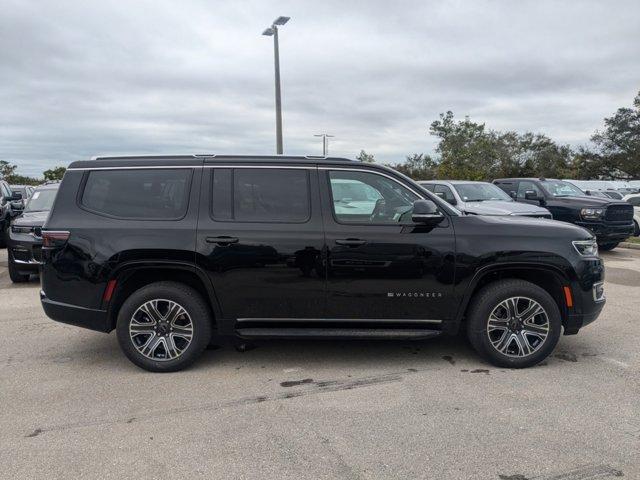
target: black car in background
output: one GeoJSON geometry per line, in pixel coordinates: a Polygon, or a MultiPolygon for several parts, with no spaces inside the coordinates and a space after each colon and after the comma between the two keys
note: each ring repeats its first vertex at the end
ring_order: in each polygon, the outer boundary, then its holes
{"type": "Polygon", "coordinates": [[[64,175],[53,209],[44,226],[41,302],[47,315],[54,320],[104,332],[115,330],[123,353],[138,366],[153,371],[177,371],[195,361],[210,342],[282,338],[422,339],[465,331],[476,351],[496,365],[518,368],[534,365],[552,353],[561,334],[574,334],[597,318],[604,305],[604,267],[593,234],[581,227],[553,220],[524,217],[465,215],[399,172],[379,165],[325,157],[184,155],[180,156],[106,158],[72,163],[64,175]]]}
{"type": "Polygon", "coordinates": [[[17,216],[21,214],[27,202],[33,193],[35,187],[27,185],[9,185],[14,197],[21,196],[20,200],[12,201],[13,217],[17,216]]]}
{"type": "Polygon", "coordinates": [[[13,207],[13,203],[22,199],[21,194],[14,194],[11,189],[9,184],[5,181],[0,179],[0,247],[5,247],[8,236],[8,231],[11,220],[16,214],[13,207]]]}
{"type": "Polygon", "coordinates": [[[574,224],[586,228],[595,235],[600,249],[606,251],[614,248],[622,241],[634,234],[633,213],[633,207],[626,202],[592,196],[588,196],[576,186],[568,182],[560,180],[540,178],[507,178],[493,180],[495,184],[517,201],[542,206],[551,211],[554,219],[574,224]]]}
{"type": "Polygon", "coordinates": [[[15,283],[28,281],[30,274],[37,274],[41,262],[42,240],[41,229],[51,209],[59,187],[59,183],[51,183],[37,187],[32,194],[20,217],[14,219],[11,225],[8,242],[8,267],[10,278],[15,283]]]}

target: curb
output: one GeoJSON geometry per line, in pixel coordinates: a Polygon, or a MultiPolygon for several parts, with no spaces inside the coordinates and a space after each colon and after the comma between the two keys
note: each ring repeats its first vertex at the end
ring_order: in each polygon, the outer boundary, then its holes
{"type": "Polygon", "coordinates": [[[640,244],[633,243],[629,242],[622,242],[617,246],[624,248],[639,250],[640,250],[640,244]]]}

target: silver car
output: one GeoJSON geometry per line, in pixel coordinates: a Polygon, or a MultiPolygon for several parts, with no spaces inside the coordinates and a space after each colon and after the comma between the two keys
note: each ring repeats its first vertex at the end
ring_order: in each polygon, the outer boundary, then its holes
{"type": "Polygon", "coordinates": [[[499,215],[504,216],[511,215],[544,218],[553,218],[551,213],[545,208],[525,203],[516,202],[502,190],[493,184],[486,182],[455,180],[434,180],[430,181],[418,181],[419,184],[466,214],[487,215],[499,215]]]}

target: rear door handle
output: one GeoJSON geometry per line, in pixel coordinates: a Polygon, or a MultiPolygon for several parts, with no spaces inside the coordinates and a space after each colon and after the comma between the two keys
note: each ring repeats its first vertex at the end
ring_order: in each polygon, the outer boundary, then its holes
{"type": "Polygon", "coordinates": [[[207,243],[214,243],[222,246],[231,244],[236,243],[240,240],[239,239],[235,237],[225,236],[219,236],[217,237],[206,237],[206,239],[205,239],[207,243]]]}
{"type": "Polygon", "coordinates": [[[341,239],[335,240],[336,245],[351,246],[360,246],[366,244],[366,241],[364,240],[353,238],[350,238],[346,239],[341,239]]]}

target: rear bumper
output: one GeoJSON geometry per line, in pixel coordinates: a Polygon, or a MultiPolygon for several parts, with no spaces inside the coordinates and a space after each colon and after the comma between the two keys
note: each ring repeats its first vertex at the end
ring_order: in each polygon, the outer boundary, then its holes
{"type": "Polygon", "coordinates": [[[40,294],[41,303],[46,314],[51,319],[59,322],[107,333],[111,330],[108,320],[107,311],[90,309],[83,307],[54,301],[46,297],[46,294],[41,289],[40,294]]]}

